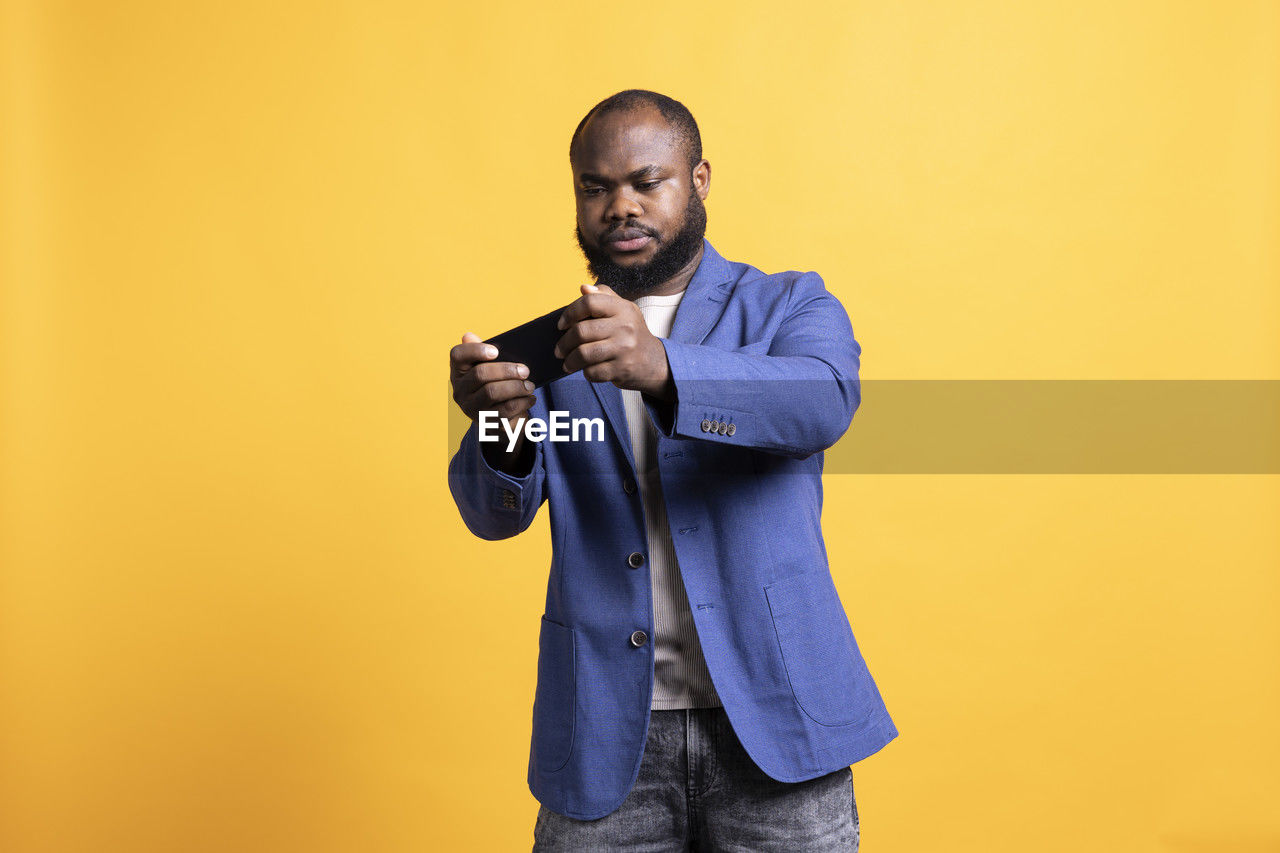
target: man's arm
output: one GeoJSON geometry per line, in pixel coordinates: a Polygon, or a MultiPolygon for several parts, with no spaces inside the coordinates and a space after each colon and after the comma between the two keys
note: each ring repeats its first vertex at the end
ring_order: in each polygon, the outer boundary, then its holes
{"type": "MultiPolygon", "coordinates": [[[[469,530],[482,539],[495,540],[513,537],[528,528],[545,498],[545,467],[542,442],[524,442],[518,456],[510,461],[510,471],[495,466],[509,440],[502,427],[495,430],[501,441],[491,444],[478,441],[479,421],[473,421],[449,465],[448,478],[451,493],[462,517],[469,530]]],[[[530,416],[546,418],[545,404],[540,391],[534,393],[539,399],[530,410],[530,416]]]]}
{"type": "Polygon", "coordinates": [[[861,348],[855,340],[847,313],[815,272],[800,274],[793,282],[782,323],[765,352],[738,352],[662,339],[676,396],[672,403],[646,395],[642,397],[657,429],[668,437],[705,440],[803,458],[831,447],[848,429],[861,398],[858,373],[861,348]]]}
{"type": "Polygon", "coordinates": [[[546,400],[541,390],[535,390],[526,365],[494,361],[499,350],[469,332],[450,352],[450,375],[456,403],[472,422],[450,464],[448,474],[449,487],[465,524],[476,536],[491,540],[511,537],[528,528],[545,497],[545,465],[540,442],[525,442],[519,432],[513,443],[506,424],[522,430],[527,415],[546,418],[546,400]],[[495,440],[481,442],[482,433],[495,440]]]}

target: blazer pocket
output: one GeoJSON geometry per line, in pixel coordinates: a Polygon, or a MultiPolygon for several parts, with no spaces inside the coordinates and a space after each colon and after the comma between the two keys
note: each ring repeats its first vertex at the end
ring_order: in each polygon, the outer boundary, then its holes
{"type": "Polygon", "coordinates": [[[862,672],[865,666],[853,636],[852,629],[828,572],[789,576],[764,587],[785,668],[795,699],[803,711],[816,722],[828,726],[849,725],[863,721],[870,711],[864,704],[862,672]]]}
{"type": "Polygon", "coordinates": [[[533,753],[536,766],[544,772],[554,772],[563,768],[567,763],[574,743],[576,707],[576,665],[575,632],[572,628],[550,620],[544,615],[541,621],[538,663],[532,726],[533,753]]]}

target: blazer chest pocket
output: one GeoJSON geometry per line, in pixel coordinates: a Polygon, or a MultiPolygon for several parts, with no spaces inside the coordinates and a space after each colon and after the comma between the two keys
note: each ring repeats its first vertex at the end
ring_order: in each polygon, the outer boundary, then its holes
{"type": "Polygon", "coordinates": [[[567,764],[573,745],[575,732],[576,680],[576,657],[574,629],[549,619],[544,615],[541,621],[537,678],[533,711],[532,732],[534,760],[537,767],[544,772],[554,772],[561,769],[567,764]]]}
{"type": "Polygon", "coordinates": [[[803,711],[816,722],[828,726],[850,725],[865,720],[872,709],[866,705],[870,676],[854,639],[851,627],[829,574],[825,572],[786,577],[766,586],[765,590],[784,665],[795,699],[803,711]]]}

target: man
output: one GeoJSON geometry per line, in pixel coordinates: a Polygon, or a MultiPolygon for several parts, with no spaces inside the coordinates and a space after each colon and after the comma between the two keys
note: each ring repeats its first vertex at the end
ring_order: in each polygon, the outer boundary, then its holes
{"type": "Polygon", "coordinates": [[[540,804],[534,850],[857,850],[860,829],[850,766],[898,735],[858,649],[829,572],[820,528],[822,452],[846,431],[859,402],[858,347],[845,311],[814,273],[767,274],[721,257],[704,237],[710,172],[694,117],[678,102],[657,93],[628,89],[597,104],[580,122],[569,147],[577,205],[577,238],[595,280],[562,314],[556,354],[564,359],[564,377],[535,389],[525,365],[496,362],[496,351],[470,333],[450,353],[454,399],[473,422],[448,468],[451,490],[467,527],[484,539],[508,538],[527,529],[544,499],[549,505],[553,553],[541,633],[528,782],[540,804]],[[515,427],[559,411],[609,422],[607,441],[535,441],[520,433],[495,443],[479,441],[481,411],[495,411],[515,427]]]}

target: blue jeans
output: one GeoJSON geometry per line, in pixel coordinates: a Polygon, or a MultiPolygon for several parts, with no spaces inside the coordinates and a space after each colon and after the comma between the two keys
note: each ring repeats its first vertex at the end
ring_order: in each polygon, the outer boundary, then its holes
{"type": "Polygon", "coordinates": [[[860,830],[850,767],[811,780],[795,783],[777,782],[758,768],[739,741],[722,707],[653,711],[637,781],[619,808],[605,817],[588,821],[573,819],[540,806],[534,829],[534,853],[568,851],[626,851],[630,853],[665,853],[669,851],[756,853],[783,851],[790,853],[857,853],[860,830]]]}

